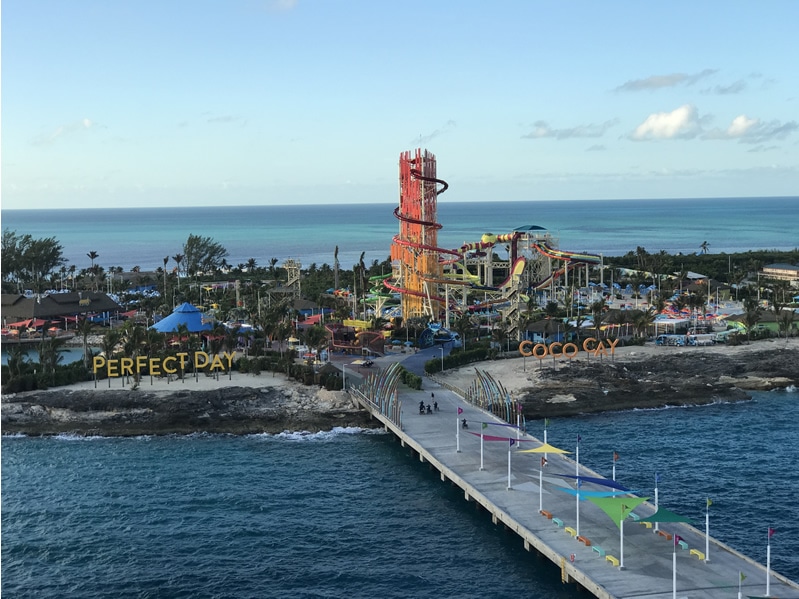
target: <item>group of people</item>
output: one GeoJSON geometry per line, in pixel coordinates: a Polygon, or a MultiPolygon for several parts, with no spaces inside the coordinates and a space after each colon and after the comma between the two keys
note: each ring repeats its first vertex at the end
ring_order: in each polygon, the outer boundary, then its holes
{"type": "Polygon", "coordinates": [[[422,400],[419,405],[419,414],[431,414],[439,411],[437,401],[435,401],[435,397],[434,393],[431,393],[432,407],[429,403],[425,405],[425,402],[422,400]]]}

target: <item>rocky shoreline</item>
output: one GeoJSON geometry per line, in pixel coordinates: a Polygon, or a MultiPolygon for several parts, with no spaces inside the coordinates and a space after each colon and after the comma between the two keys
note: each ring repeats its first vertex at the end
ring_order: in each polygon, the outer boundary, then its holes
{"type": "Polygon", "coordinates": [[[710,351],[652,355],[642,359],[606,360],[581,360],[557,369],[543,369],[534,388],[520,390],[519,395],[527,419],[611,411],[705,404],[721,401],[744,401],[751,398],[750,392],[790,388],[799,385],[799,350],[777,347],[731,354],[710,351]]]}
{"type": "MultiPolygon", "coordinates": [[[[205,433],[240,434],[330,430],[335,427],[374,427],[377,423],[345,393],[307,387],[292,381],[247,378],[213,389],[183,387],[177,390],[148,391],[146,385],[136,390],[84,389],[67,388],[2,396],[2,434],[50,435],[70,433],[82,435],[124,436],[205,433]]],[[[563,417],[586,413],[713,403],[719,401],[743,401],[750,398],[749,391],[799,387],[799,348],[770,343],[768,348],[745,348],[740,351],[631,351],[612,359],[582,358],[566,363],[528,363],[523,373],[518,360],[501,360],[476,365],[491,373],[523,404],[525,418],[563,417]]],[[[474,367],[445,373],[444,379],[460,388],[466,387],[474,367]]]]}
{"type": "Polygon", "coordinates": [[[130,436],[204,433],[219,434],[235,434],[280,433],[286,431],[318,432],[336,427],[373,427],[375,423],[367,412],[357,407],[346,393],[311,389],[287,382],[285,386],[271,386],[261,388],[234,386],[211,390],[181,390],[173,392],[150,392],[143,390],[99,390],[90,392],[69,390],[34,392],[2,398],[2,434],[50,435],[67,434],[110,436],[130,436]]]}

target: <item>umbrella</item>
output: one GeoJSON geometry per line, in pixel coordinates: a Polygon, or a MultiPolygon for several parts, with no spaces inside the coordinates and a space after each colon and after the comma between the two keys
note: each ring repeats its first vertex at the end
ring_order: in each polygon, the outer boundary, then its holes
{"type": "Polygon", "coordinates": [[[172,313],[148,328],[161,332],[176,332],[181,325],[185,325],[189,332],[197,332],[211,330],[213,326],[209,323],[203,323],[202,314],[196,307],[189,303],[184,303],[174,309],[172,313]]]}

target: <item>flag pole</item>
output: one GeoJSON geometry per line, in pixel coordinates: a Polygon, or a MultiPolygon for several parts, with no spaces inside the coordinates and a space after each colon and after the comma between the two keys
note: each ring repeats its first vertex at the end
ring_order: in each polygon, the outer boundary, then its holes
{"type": "MultiPolygon", "coordinates": [[[[658,489],[659,476],[657,472],[655,475],[655,487],[654,491],[655,495],[655,510],[657,513],[658,507],[658,498],[659,500],[658,489]]],[[[655,522],[654,530],[655,534],[659,529],[659,522],[655,522]]]]}
{"type": "Polygon", "coordinates": [[[770,539],[776,530],[769,527],[768,529],[767,544],[766,577],[767,575],[766,586],[766,596],[770,596],[770,539]]]}
{"type": "Polygon", "coordinates": [[[711,506],[712,502],[710,498],[707,498],[706,504],[705,527],[706,529],[705,534],[706,538],[705,547],[705,563],[709,562],[709,507],[711,506]]]}
{"type": "Polygon", "coordinates": [[[576,536],[580,536],[580,511],[579,507],[580,503],[580,492],[581,482],[579,478],[579,443],[582,437],[578,434],[577,438],[576,453],[576,467],[577,483],[576,506],[576,536]]]}
{"type": "Polygon", "coordinates": [[[616,454],[615,450],[613,454],[612,467],[612,481],[616,481],[616,454]]]}
{"type": "Polygon", "coordinates": [[[460,427],[461,425],[460,420],[460,416],[463,411],[459,406],[457,412],[458,416],[456,418],[456,452],[460,453],[460,427]]]}
{"type": "Polygon", "coordinates": [[[744,572],[739,572],[739,577],[738,594],[737,599],[742,599],[742,595],[741,588],[742,583],[746,576],[742,573],[744,572]]]}
{"type": "MultiPolygon", "coordinates": [[[[677,545],[675,542],[674,546],[674,550],[671,554],[671,595],[672,599],[677,599],[677,545]]],[[[674,537],[675,539],[678,537],[674,537]]]]}
{"type": "Polygon", "coordinates": [[[619,569],[624,571],[624,553],[623,542],[624,534],[623,536],[624,513],[624,505],[621,506],[619,529],[620,529],[620,562],[619,569]]]}
{"type": "Polygon", "coordinates": [[[484,429],[486,425],[485,423],[481,423],[480,444],[480,470],[483,471],[484,469],[484,429]]]}
{"type": "Polygon", "coordinates": [[[511,482],[511,448],[514,443],[514,439],[509,439],[508,454],[508,479],[507,490],[511,490],[512,487],[511,482]]]}
{"type": "Polygon", "coordinates": [[[543,484],[543,467],[539,471],[539,513],[543,511],[543,494],[542,490],[543,484]]]}
{"type": "MultiPolygon", "coordinates": [[[[547,434],[548,418],[545,418],[544,423],[544,436],[543,438],[545,446],[547,443],[547,434]]],[[[545,458],[549,458],[546,452],[544,455],[545,458]]]]}

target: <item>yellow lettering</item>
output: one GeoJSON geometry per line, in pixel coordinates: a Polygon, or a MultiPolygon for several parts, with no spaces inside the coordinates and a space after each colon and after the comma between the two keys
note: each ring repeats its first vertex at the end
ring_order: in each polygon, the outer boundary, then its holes
{"type": "Polygon", "coordinates": [[[137,356],[135,364],[136,366],[136,373],[139,374],[146,369],[148,357],[146,356],[137,356]]]}
{"type": "Polygon", "coordinates": [[[194,358],[195,368],[199,369],[203,368],[207,365],[209,361],[209,357],[207,353],[200,351],[195,351],[194,358]]]}
{"type": "Polygon", "coordinates": [[[169,374],[173,374],[178,370],[172,366],[171,368],[167,365],[177,361],[176,357],[172,356],[169,356],[163,359],[162,365],[165,373],[169,374]]]}
{"type": "Polygon", "coordinates": [[[120,359],[120,375],[122,376],[129,375],[133,375],[133,364],[134,362],[132,358],[124,357],[120,359]]]}
{"type": "Polygon", "coordinates": [[[180,352],[176,355],[180,361],[180,366],[181,370],[185,370],[187,360],[188,356],[188,353],[184,352],[180,352]]]}
{"type": "Polygon", "coordinates": [[[216,369],[224,370],[224,365],[219,355],[215,354],[211,363],[210,371],[211,370],[212,371],[216,369]]]}
{"type": "Polygon", "coordinates": [[[97,355],[93,357],[93,371],[95,374],[105,366],[106,360],[104,356],[97,355]]]}
{"type": "Polygon", "coordinates": [[[151,376],[160,376],[161,372],[160,369],[161,363],[158,358],[149,358],[149,372],[151,376]]]}
{"type": "Polygon", "coordinates": [[[226,357],[228,365],[228,370],[232,369],[232,363],[235,356],[235,352],[227,353],[229,352],[224,352],[222,355],[226,357]]]}
{"type": "Polygon", "coordinates": [[[107,370],[107,376],[110,378],[119,376],[117,369],[119,364],[119,360],[115,359],[111,359],[113,360],[108,360],[107,365],[108,365],[107,370]]]}

